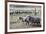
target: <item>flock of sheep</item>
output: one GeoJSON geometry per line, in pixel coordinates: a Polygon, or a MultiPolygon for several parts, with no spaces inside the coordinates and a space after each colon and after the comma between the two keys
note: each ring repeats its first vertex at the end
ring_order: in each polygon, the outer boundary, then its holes
{"type": "Polygon", "coordinates": [[[23,21],[21,22],[26,22],[26,25],[30,25],[34,26],[41,27],[41,22],[40,24],[41,20],[40,17],[36,16],[27,16],[25,17],[19,17],[19,20],[23,21]]]}

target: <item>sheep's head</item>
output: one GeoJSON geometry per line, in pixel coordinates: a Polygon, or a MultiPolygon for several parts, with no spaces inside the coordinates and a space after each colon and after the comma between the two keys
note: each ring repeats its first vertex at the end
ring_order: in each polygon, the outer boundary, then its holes
{"type": "Polygon", "coordinates": [[[20,20],[22,20],[22,22],[25,22],[25,18],[23,17],[19,17],[20,20]]]}
{"type": "Polygon", "coordinates": [[[24,18],[20,17],[18,18],[21,20],[24,18]]]}

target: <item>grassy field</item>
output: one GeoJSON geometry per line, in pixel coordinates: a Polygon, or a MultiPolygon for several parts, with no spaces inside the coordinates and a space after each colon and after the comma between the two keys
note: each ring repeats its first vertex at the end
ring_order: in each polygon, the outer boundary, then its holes
{"type": "Polygon", "coordinates": [[[25,16],[29,15],[32,16],[34,14],[28,13],[30,14],[26,13],[28,14],[16,14],[10,15],[10,29],[22,29],[27,28],[31,28],[31,26],[30,25],[26,25],[26,22],[23,22],[20,20],[19,19],[20,16],[25,16]]]}

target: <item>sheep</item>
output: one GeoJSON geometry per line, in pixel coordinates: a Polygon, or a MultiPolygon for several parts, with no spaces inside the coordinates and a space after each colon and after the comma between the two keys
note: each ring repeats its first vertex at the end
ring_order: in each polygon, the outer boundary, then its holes
{"type": "Polygon", "coordinates": [[[30,23],[33,24],[40,24],[41,19],[39,17],[35,16],[26,16],[28,17],[23,18],[25,17],[19,17],[20,20],[22,20],[22,22],[26,22],[26,24],[30,25],[30,23]]]}

